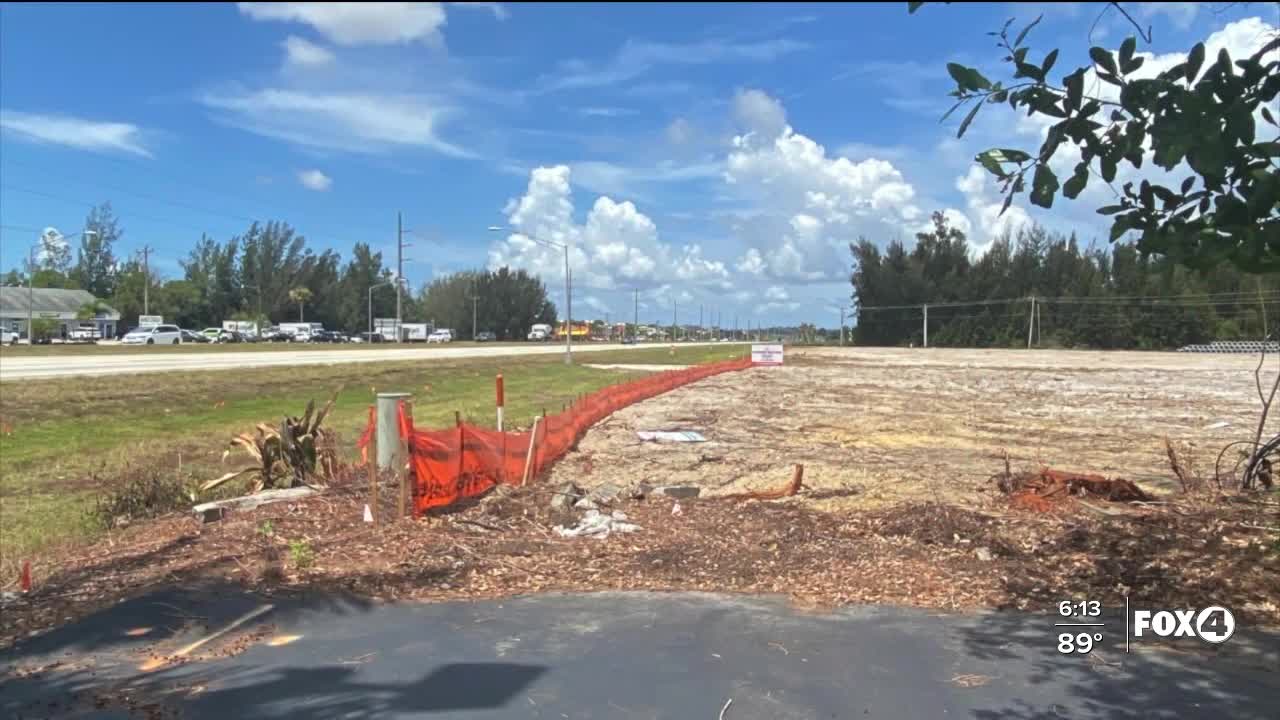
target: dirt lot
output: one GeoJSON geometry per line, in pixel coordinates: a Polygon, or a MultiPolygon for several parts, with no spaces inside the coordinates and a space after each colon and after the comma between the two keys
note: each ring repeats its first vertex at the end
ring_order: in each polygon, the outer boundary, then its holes
{"type": "Polygon", "coordinates": [[[1252,371],[1258,361],[1252,356],[1151,353],[969,350],[825,349],[793,351],[785,367],[756,369],[719,376],[622,410],[587,433],[577,449],[552,471],[553,481],[576,481],[588,487],[607,481],[700,485],[713,494],[779,486],[790,478],[794,463],[804,463],[804,485],[815,492],[808,498],[820,509],[884,507],[907,501],[939,501],[974,507],[993,491],[989,478],[1002,468],[1005,451],[1016,469],[1041,465],[1125,477],[1155,492],[1175,489],[1163,441],[1169,437],[1192,468],[1211,475],[1218,451],[1230,440],[1250,438],[1259,407],[1252,371]],[[696,430],[709,442],[680,444],[638,441],[636,430],[696,430]]]}
{"type": "Polygon", "coordinates": [[[360,520],[367,493],[363,471],[349,468],[327,493],[304,502],[268,506],[206,526],[186,515],[131,525],[95,546],[40,560],[34,592],[13,598],[0,616],[0,646],[161,584],[229,583],[266,593],[343,591],[386,599],[488,597],[552,590],[696,590],[784,594],[807,606],[882,603],[945,609],[1016,608],[1050,611],[1059,600],[1090,598],[1118,606],[1123,595],[1151,607],[1229,606],[1243,622],[1280,626],[1280,493],[1176,492],[1164,447],[1165,436],[1180,444],[1193,473],[1210,474],[1218,448],[1250,434],[1257,407],[1252,358],[1158,354],[870,350],[792,352],[785,367],[722,374],[628,408],[601,422],[544,478],[421,518],[374,528],[360,520]],[[1014,470],[1052,467],[1128,477],[1157,495],[1155,504],[1137,505],[1059,497],[1048,512],[1011,503],[990,480],[1003,468],[1006,449],[1014,470]],[[562,537],[556,528],[576,525],[585,510],[552,506],[560,483],[572,480],[581,486],[695,483],[708,490],[703,497],[676,502],[661,495],[624,492],[603,510],[624,512],[639,530],[606,538],[562,537]],[[748,489],[778,487],[790,479],[794,463],[804,463],[804,490],[777,502],[722,497],[748,489]],[[687,444],[639,443],[635,430],[699,430],[710,442],[687,444]]]}

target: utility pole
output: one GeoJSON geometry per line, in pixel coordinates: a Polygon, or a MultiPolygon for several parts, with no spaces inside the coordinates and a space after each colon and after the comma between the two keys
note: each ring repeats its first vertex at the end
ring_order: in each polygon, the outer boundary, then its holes
{"type": "Polygon", "coordinates": [[[738,326],[738,316],[735,312],[734,316],[734,323],[733,340],[737,341],[739,339],[738,326]]]}
{"type": "Polygon", "coordinates": [[[1031,296],[1030,301],[1029,323],[1028,327],[1027,348],[1030,349],[1032,345],[1032,334],[1034,327],[1034,323],[1036,308],[1036,300],[1035,296],[1031,296]]]}
{"type": "Polygon", "coordinates": [[[149,254],[154,251],[154,248],[145,245],[138,251],[142,254],[144,269],[144,315],[149,315],[149,287],[150,283],[149,268],[149,254]]]}
{"type": "Polygon", "coordinates": [[[606,342],[611,340],[612,327],[610,323],[610,311],[605,311],[606,319],[606,342]]]}
{"type": "Polygon", "coordinates": [[[673,310],[672,341],[675,343],[678,318],[678,301],[673,299],[673,310]]]}
{"type": "Polygon", "coordinates": [[[923,344],[925,348],[928,348],[928,304],[923,304],[923,344]]]}
{"type": "Polygon", "coordinates": [[[477,329],[477,305],[478,297],[474,295],[471,298],[473,302],[473,332],[472,337],[473,343],[476,339],[477,329]]]}
{"type": "Polygon", "coordinates": [[[700,337],[704,334],[705,328],[703,311],[704,307],[701,303],[699,306],[699,325],[698,323],[700,337]]]}
{"type": "Polygon", "coordinates": [[[633,331],[633,335],[638,341],[638,295],[639,291],[638,288],[634,290],[634,312],[633,331]]]}
{"type": "Polygon", "coordinates": [[[401,286],[403,281],[403,236],[402,213],[398,211],[397,216],[397,262],[396,285],[396,317],[395,330],[397,343],[401,342],[402,336],[401,328],[402,316],[402,290],[401,286]]]}

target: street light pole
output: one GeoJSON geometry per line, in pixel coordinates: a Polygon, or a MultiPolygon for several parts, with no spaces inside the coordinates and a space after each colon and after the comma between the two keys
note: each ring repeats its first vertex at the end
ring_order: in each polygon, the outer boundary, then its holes
{"type": "Polygon", "coordinates": [[[541,238],[519,229],[499,226],[489,226],[488,231],[493,232],[502,232],[507,231],[523,235],[537,243],[554,247],[562,248],[564,252],[564,261],[566,316],[565,351],[564,364],[572,364],[572,296],[571,273],[569,261],[569,244],[541,238]]]}
{"type": "Polygon", "coordinates": [[[370,341],[371,343],[374,330],[373,329],[372,296],[374,290],[381,287],[393,284],[394,283],[389,281],[372,285],[368,290],[368,321],[370,341]]]}

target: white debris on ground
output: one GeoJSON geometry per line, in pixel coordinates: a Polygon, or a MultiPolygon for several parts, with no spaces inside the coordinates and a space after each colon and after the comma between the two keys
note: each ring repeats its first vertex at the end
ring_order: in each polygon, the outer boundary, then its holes
{"type": "Polygon", "coordinates": [[[706,442],[706,438],[700,433],[693,431],[637,431],[636,436],[643,441],[688,443],[686,442],[706,442]]]}
{"type": "Polygon", "coordinates": [[[588,536],[603,539],[613,532],[629,533],[641,530],[640,526],[627,522],[628,516],[620,511],[614,511],[610,514],[601,513],[598,509],[589,509],[576,526],[569,528],[557,525],[554,530],[560,537],[575,537],[588,536]]]}

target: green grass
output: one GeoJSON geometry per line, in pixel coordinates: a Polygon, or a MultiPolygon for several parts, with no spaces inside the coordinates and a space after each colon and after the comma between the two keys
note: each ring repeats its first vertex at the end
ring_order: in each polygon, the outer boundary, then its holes
{"type": "Polygon", "coordinates": [[[415,424],[424,428],[452,426],[455,411],[474,424],[494,423],[494,375],[505,375],[507,427],[527,426],[543,410],[553,414],[574,397],[645,373],[591,369],[584,364],[694,364],[742,356],[744,345],[677,347],[673,354],[667,346],[593,353],[566,367],[558,355],[397,362],[146,374],[97,378],[64,378],[5,383],[0,391],[0,557],[0,572],[19,557],[53,543],[92,537],[97,530],[85,520],[85,510],[131,466],[172,468],[175,475],[194,482],[221,475],[220,458],[232,433],[250,430],[255,423],[300,414],[310,399],[320,404],[341,386],[328,426],[338,433],[345,457],[354,459],[354,447],[376,392],[399,391],[413,393],[415,424]]]}

